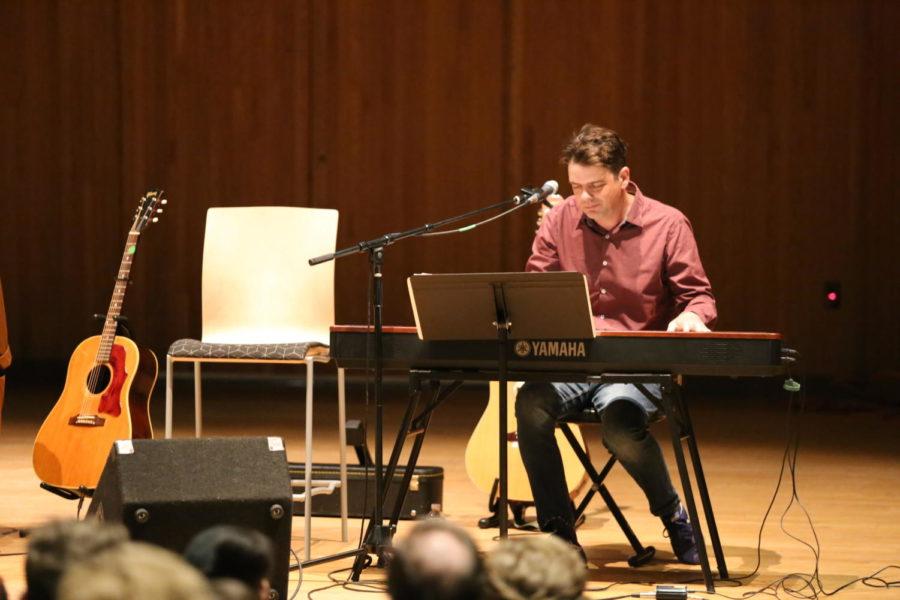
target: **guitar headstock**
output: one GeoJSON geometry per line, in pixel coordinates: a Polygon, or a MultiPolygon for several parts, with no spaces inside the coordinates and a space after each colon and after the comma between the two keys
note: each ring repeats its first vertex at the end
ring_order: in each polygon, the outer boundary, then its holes
{"type": "Polygon", "coordinates": [[[156,223],[159,219],[158,215],[163,213],[163,206],[167,204],[168,200],[164,198],[164,192],[161,190],[154,190],[146,193],[141,199],[138,204],[133,225],[131,230],[139,233],[143,231],[152,223],[156,223]]]}

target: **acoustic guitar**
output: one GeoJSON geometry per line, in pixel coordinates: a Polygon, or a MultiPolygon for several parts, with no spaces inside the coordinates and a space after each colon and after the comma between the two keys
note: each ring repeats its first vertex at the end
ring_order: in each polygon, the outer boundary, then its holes
{"type": "MultiPolygon", "coordinates": [[[[467,474],[476,487],[490,496],[491,511],[495,510],[493,501],[496,493],[499,474],[499,445],[497,440],[499,405],[499,382],[491,381],[489,387],[489,398],[487,407],[479,420],[467,445],[465,455],[465,463],[467,474]]],[[[507,441],[507,495],[513,511],[517,528],[521,525],[522,505],[533,504],[533,496],[518,444],[515,402],[521,382],[508,382],[507,441]]],[[[561,431],[557,429],[555,435],[562,459],[569,494],[573,499],[579,495],[590,480],[577,456],[561,431]]],[[[535,229],[539,228],[546,213],[562,200],[561,196],[553,195],[543,201],[538,210],[535,229]]],[[[578,425],[569,425],[580,446],[588,452],[578,425]]],[[[485,527],[493,524],[497,515],[480,520],[479,526],[485,527]]]]}
{"type": "Polygon", "coordinates": [[[149,349],[139,348],[131,339],[115,335],[132,264],[140,235],[150,224],[156,222],[166,201],[161,192],[152,191],[143,196],[128,234],[112,296],[101,335],[87,338],[76,347],[69,361],[65,385],[61,395],[39,430],[33,448],[33,466],[38,478],[50,486],[73,490],[92,489],[96,487],[114,440],[153,437],[149,413],[149,399],[157,377],[158,367],[156,356],[149,349]]]}
{"type": "MultiPolygon", "coordinates": [[[[495,493],[495,483],[499,475],[498,419],[499,407],[499,382],[493,380],[489,385],[490,393],[487,407],[479,420],[467,445],[465,453],[466,472],[477,488],[487,494],[495,493]]],[[[507,468],[508,478],[507,494],[509,502],[533,503],[533,497],[519,448],[514,410],[519,382],[508,382],[507,393],[508,402],[507,421],[508,432],[507,447],[507,468]]],[[[561,431],[557,429],[555,433],[557,444],[561,453],[567,486],[570,496],[574,498],[581,492],[583,485],[589,481],[584,468],[561,431]]],[[[586,447],[579,428],[574,425],[569,425],[582,448],[586,447]]]]}

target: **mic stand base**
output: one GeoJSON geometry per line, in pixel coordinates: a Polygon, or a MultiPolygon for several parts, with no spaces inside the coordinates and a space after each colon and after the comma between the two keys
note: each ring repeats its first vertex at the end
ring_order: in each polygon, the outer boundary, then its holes
{"type": "Polygon", "coordinates": [[[390,546],[395,528],[391,526],[377,525],[370,521],[370,525],[367,530],[365,540],[362,546],[349,550],[300,562],[297,566],[292,566],[290,570],[303,569],[339,560],[355,557],[351,577],[352,581],[358,581],[362,570],[370,566],[372,562],[371,555],[376,555],[378,559],[377,566],[382,566],[385,562],[384,548],[390,546]]]}
{"type": "Polygon", "coordinates": [[[297,568],[303,568],[355,556],[351,577],[352,581],[358,581],[362,570],[372,564],[371,555],[376,555],[378,559],[377,566],[384,566],[386,559],[384,548],[390,545],[395,527],[384,525],[383,506],[385,499],[385,476],[383,466],[383,369],[382,331],[383,327],[383,281],[382,272],[384,260],[384,247],[373,247],[368,249],[370,262],[371,303],[374,317],[374,394],[376,410],[375,439],[375,493],[376,503],[362,545],[356,549],[302,562],[297,568]]]}
{"type": "Polygon", "coordinates": [[[371,525],[363,553],[357,556],[352,569],[350,577],[351,581],[359,581],[362,570],[372,565],[372,555],[377,557],[376,567],[386,567],[389,559],[384,552],[385,548],[390,546],[393,538],[394,528],[390,526],[386,526],[382,524],[373,524],[371,525]]]}

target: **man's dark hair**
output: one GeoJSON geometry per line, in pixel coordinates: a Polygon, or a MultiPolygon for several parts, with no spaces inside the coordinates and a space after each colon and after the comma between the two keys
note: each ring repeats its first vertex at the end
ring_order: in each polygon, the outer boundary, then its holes
{"type": "Polygon", "coordinates": [[[482,560],[473,541],[464,530],[442,519],[433,519],[419,523],[408,536],[398,543],[388,569],[388,592],[393,600],[478,600],[484,596],[484,569],[482,560]]]}
{"type": "Polygon", "coordinates": [[[99,553],[119,546],[128,541],[128,532],[123,526],[107,524],[92,519],[83,521],[54,521],[32,531],[30,535],[25,566],[27,596],[28,600],[54,600],[57,596],[59,583],[63,575],[70,567],[99,553]]]}
{"type": "Polygon", "coordinates": [[[184,552],[184,558],[201,572],[209,579],[228,578],[239,580],[254,590],[258,589],[264,579],[270,577],[273,561],[273,551],[271,541],[264,535],[256,530],[228,525],[218,525],[202,531],[191,540],[184,552]]]}
{"type": "Polygon", "coordinates": [[[575,132],[569,142],[563,150],[561,160],[563,164],[575,163],[588,166],[602,165],[616,175],[626,166],[627,145],[615,131],[588,123],[583,126],[579,131],[575,132]]]}

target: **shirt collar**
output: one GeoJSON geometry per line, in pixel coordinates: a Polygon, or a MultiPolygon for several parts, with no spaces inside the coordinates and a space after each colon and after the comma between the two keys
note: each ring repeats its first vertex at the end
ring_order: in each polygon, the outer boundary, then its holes
{"type": "Polygon", "coordinates": [[[641,228],[643,225],[644,210],[646,202],[644,196],[634,181],[629,181],[628,192],[634,195],[635,199],[626,216],[624,222],[641,228]]]}

